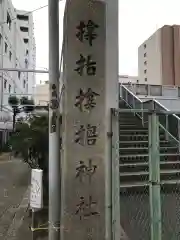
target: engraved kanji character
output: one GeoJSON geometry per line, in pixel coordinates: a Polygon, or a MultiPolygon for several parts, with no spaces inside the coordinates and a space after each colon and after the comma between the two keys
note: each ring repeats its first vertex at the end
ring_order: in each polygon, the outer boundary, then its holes
{"type": "Polygon", "coordinates": [[[96,74],[96,62],[92,60],[92,56],[90,55],[87,56],[87,58],[85,57],[81,54],[80,55],[80,59],[76,61],[76,64],[79,66],[75,69],[73,70],[75,71],[81,76],[83,76],[84,72],[84,69],[86,69],[86,72],[88,76],[92,76],[96,74]]]}
{"type": "Polygon", "coordinates": [[[95,101],[97,96],[101,96],[99,94],[95,92],[90,88],[89,87],[87,92],[85,92],[81,89],[80,88],[79,95],[76,97],[76,101],[75,106],[79,108],[81,112],[85,110],[89,111],[96,106],[96,102],[95,101]]]}

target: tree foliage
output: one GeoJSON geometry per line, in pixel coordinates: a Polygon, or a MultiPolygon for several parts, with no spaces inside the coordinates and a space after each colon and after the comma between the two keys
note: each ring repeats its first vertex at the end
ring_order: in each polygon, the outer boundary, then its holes
{"type": "Polygon", "coordinates": [[[20,99],[16,96],[12,95],[13,96],[9,96],[8,102],[11,107],[12,107],[13,113],[13,132],[15,129],[15,125],[17,113],[18,114],[21,112],[29,113],[33,111],[34,109],[34,100],[32,99],[28,99],[28,97],[25,97],[25,96],[20,99]]]}
{"type": "Polygon", "coordinates": [[[12,146],[12,150],[19,153],[19,154],[26,163],[32,168],[38,168],[43,170],[43,175],[44,195],[44,202],[47,203],[48,199],[48,154],[49,150],[48,145],[49,147],[48,132],[48,116],[44,115],[46,116],[31,116],[31,117],[28,122],[21,121],[16,123],[16,132],[13,133],[8,143],[12,146]]]}
{"type": "Polygon", "coordinates": [[[44,160],[48,158],[48,116],[32,116],[28,122],[21,121],[16,123],[16,131],[11,137],[9,141],[9,144],[11,144],[13,150],[18,152],[22,157],[27,164],[32,168],[39,168],[44,169],[44,160]]]}

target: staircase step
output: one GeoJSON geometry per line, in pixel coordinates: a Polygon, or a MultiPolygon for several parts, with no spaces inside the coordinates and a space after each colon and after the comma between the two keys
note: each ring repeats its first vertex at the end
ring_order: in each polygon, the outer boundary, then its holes
{"type": "MultiPolygon", "coordinates": [[[[121,156],[124,155],[135,154],[133,155],[140,154],[145,153],[143,154],[149,153],[149,148],[147,147],[126,147],[124,148],[120,147],[119,149],[119,153],[121,156]]],[[[166,146],[164,147],[160,147],[160,153],[178,153],[179,151],[178,147],[176,145],[175,147],[171,146],[166,146]]]]}
{"type": "MultiPolygon", "coordinates": [[[[129,182],[125,183],[120,183],[120,189],[127,188],[140,187],[144,186],[148,186],[150,185],[149,181],[143,181],[145,182],[140,181],[142,182],[138,182],[128,183],[129,182]]],[[[161,183],[161,185],[165,185],[168,184],[166,185],[176,184],[180,184],[180,180],[162,180],[161,183]]]]}
{"type": "MultiPolygon", "coordinates": [[[[119,139],[120,142],[127,141],[148,141],[149,138],[148,134],[144,133],[146,134],[134,134],[134,135],[127,133],[129,134],[122,133],[124,134],[120,134],[119,139]]],[[[160,135],[160,140],[165,140],[165,135],[163,134],[160,135]]]]}
{"type": "MultiPolygon", "coordinates": [[[[139,150],[137,151],[142,150],[144,150],[142,149],[147,150],[150,148],[148,147],[126,147],[124,148],[120,148],[118,149],[122,151],[125,150],[129,150],[127,151],[132,150],[139,150]]],[[[161,147],[159,148],[161,149],[177,149],[177,146],[163,146],[161,147]]]]}
{"type": "Polygon", "coordinates": [[[145,182],[140,181],[142,182],[138,182],[128,183],[129,182],[125,183],[120,183],[120,189],[125,188],[139,187],[144,186],[149,186],[149,181],[143,181],[145,182]]]}
{"type": "MultiPolygon", "coordinates": [[[[140,166],[147,166],[150,164],[148,162],[144,162],[140,163],[142,162],[139,162],[135,163],[120,163],[120,167],[128,166],[126,167],[131,166],[135,166],[133,167],[140,166]]],[[[160,161],[160,165],[164,165],[179,164],[180,166],[180,161],[160,161]]]]}
{"type": "MultiPolygon", "coordinates": [[[[127,172],[131,174],[135,172],[148,172],[149,170],[149,163],[147,162],[143,162],[141,163],[124,163],[126,164],[121,163],[120,166],[120,175],[127,172]]],[[[161,171],[180,169],[180,161],[160,161],[160,167],[161,171]]]]}
{"type": "MultiPolygon", "coordinates": [[[[149,159],[149,156],[145,156],[135,157],[136,156],[130,157],[125,157],[125,158],[120,156],[120,164],[133,163],[144,163],[144,162],[148,163],[149,159]]],[[[178,161],[176,162],[180,161],[180,156],[178,155],[173,155],[165,154],[167,155],[160,156],[160,161],[163,162],[161,161],[165,162],[178,161]]]]}
{"type": "Polygon", "coordinates": [[[149,181],[149,175],[148,171],[146,172],[147,171],[144,171],[140,172],[128,172],[120,173],[120,181],[121,185],[123,183],[128,183],[126,182],[130,183],[137,182],[145,181],[149,181]]]}
{"type": "MultiPolygon", "coordinates": [[[[137,147],[146,147],[150,144],[149,143],[148,141],[141,140],[139,141],[120,141],[120,146],[124,148],[127,146],[130,147],[134,147],[132,146],[137,147]]],[[[171,143],[169,141],[163,140],[164,141],[160,141],[160,147],[163,147],[170,146],[171,143]]],[[[174,142],[173,147],[178,147],[178,145],[179,144],[175,143],[174,142]]]]}
{"type": "MultiPolygon", "coordinates": [[[[120,182],[121,184],[125,183],[129,183],[149,181],[149,172],[147,171],[143,171],[141,172],[130,172],[121,173],[120,176],[120,182]]],[[[161,181],[172,180],[179,180],[180,178],[180,170],[174,169],[169,169],[167,170],[161,170],[160,177],[161,181]]]]}
{"type": "MultiPolygon", "coordinates": [[[[120,176],[138,176],[149,175],[149,171],[140,171],[138,172],[126,172],[120,173],[120,176]]],[[[160,172],[161,176],[163,174],[174,174],[179,173],[180,175],[180,169],[163,169],[165,170],[160,170],[160,172]]]]}
{"type": "MultiPolygon", "coordinates": [[[[133,129],[133,135],[134,134],[138,133],[142,133],[146,132],[147,134],[148,130],[149,129],[137,129],[134,131],[133,129]]],[[[126,132],[124,133],[128,132],[126,133],[131,133],[132,131],[131,129],[121,129],[120,127],[120,132],[126,132]]]]}
{"type": "Polygon", "coordinates": [[[148,132],[148,128],[143,127],[145,128],[140,127],[142,126],[136,125],[134,126],[130,125],[132,126],[128,125],[119,125],[119,130],[121,131],[125,130],[123,131],[127,130],[127,132],[132,131],[136,131],[140,132],[144,131],[148,132]]]}
{"type": "MultiPolygon", "coordinates": [[[[127,157],[131,158],[144,157],[149,157],[149,154],[138,154],[134,155],[130,154],[125,154],[127,155],[120,155],[120,158],[129,158],[127,157]]],[[[160,156],[179,156],[179,153],[160,153],[160,156]]]]}

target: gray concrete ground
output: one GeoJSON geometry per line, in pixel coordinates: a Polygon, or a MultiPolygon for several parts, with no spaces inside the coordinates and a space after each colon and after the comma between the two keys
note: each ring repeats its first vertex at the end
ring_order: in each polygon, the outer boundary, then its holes
{"type": "Polygon", "coordinates": [[[27,194],[28,194],[27,190],[30,182],[30,169],[21,161],[17,159],[13,159],[11,160],[1,160],[0,163],[0,240],[14,240],[17,233],[23,222],[24,217],[27,207],[28,198],[27,194]]]}

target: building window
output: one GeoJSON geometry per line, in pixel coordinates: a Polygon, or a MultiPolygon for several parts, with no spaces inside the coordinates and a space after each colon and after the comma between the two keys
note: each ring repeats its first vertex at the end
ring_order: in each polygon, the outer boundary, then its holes
{"type": "Polygon", "coordinates": [[[24,89],[26,85],[26,81],[24,79],[23,83],[23,87],[24,89]]]}
{"type": "Polygon", "coordinates": [[[147,65],[147,61],[144,61],[144,65],[147,65]]]}
{"type": "Polygon", "coordinates": [[[10,30],[11,30],[11,22],[12,24],[11,18],[8,12],[7,13],[7,24],[10,30]]]}
{"type": "Polygon", "coordinates": [[[26,38],[24,38],[24,43],[28,44],[27,43],[30,41],[26,38]]]}
{"type": "Polygon", "coordinates": [[[144,44],[144,48],[145,50],[147,46],[145,45],[147,44],[144,44]]]}
{"type": "Polygon", "coordinates": [[[27,49],[26,51],[26,56],[28,56],[29,55],[29,51],[27,49]]]}
{"type": "Polygon", "coordinates": [[[144,72],[145,75],[147,73],[147,69],[145,69],[144,72]]]}
{"type": "Polygon", "coordinates": [[[18,71],[18,76],[19,80],[21,76],[21,72],[19,71],[18,71]]]}
{"type": "Polygon", "coordinates": [[[147,55],[147,53],[144,53],[144,57],[148,56],[147,55]]]}
{"type": "Polygon", "coordinates": [[[19,15],[18,13],[17,18],[17,19],[27,21],[29,20],[29,16],[27,15],[19,15]]]}
{"type": "Polygon", "coordinates": [[[28,27],[20,27],[20,30],[23,32],[27,32],[27,34],[29,30],[28,27]]]}
{"type": "Polygon", "coordinates": [[[5,43],[5,53],[7,53],[8,47],[7,43],[5,43]]]}
{"type": "Polygon", "coordinates": [[[4,89],[6,89],[7,85],[7,80],[4,80],[4,89]]]}
{"type": "Polygon", "coordinates": [[[144,82],[147,82],[147,78],[143,79],[146,81],[144,82]]]}
{"type": "Polygon", "coordinates": [[[9,51],[9,58],[11,62],[12,57],[12,53],[13,52],[9,51]]]}
{"type": "Polygon", "coordinates": [[[11,93],[11,85],[9,83],[9,93],[11,93]]]}
{"type": "Polygon", "coordinates": [[[25,59],[25,68],[28,68],[28,61],[29,60],[25,59]]]}
{"type": "Polygon", "coordinates": [[[2,34],[0,34],[0,45],[2,42],[2,34]]]}

